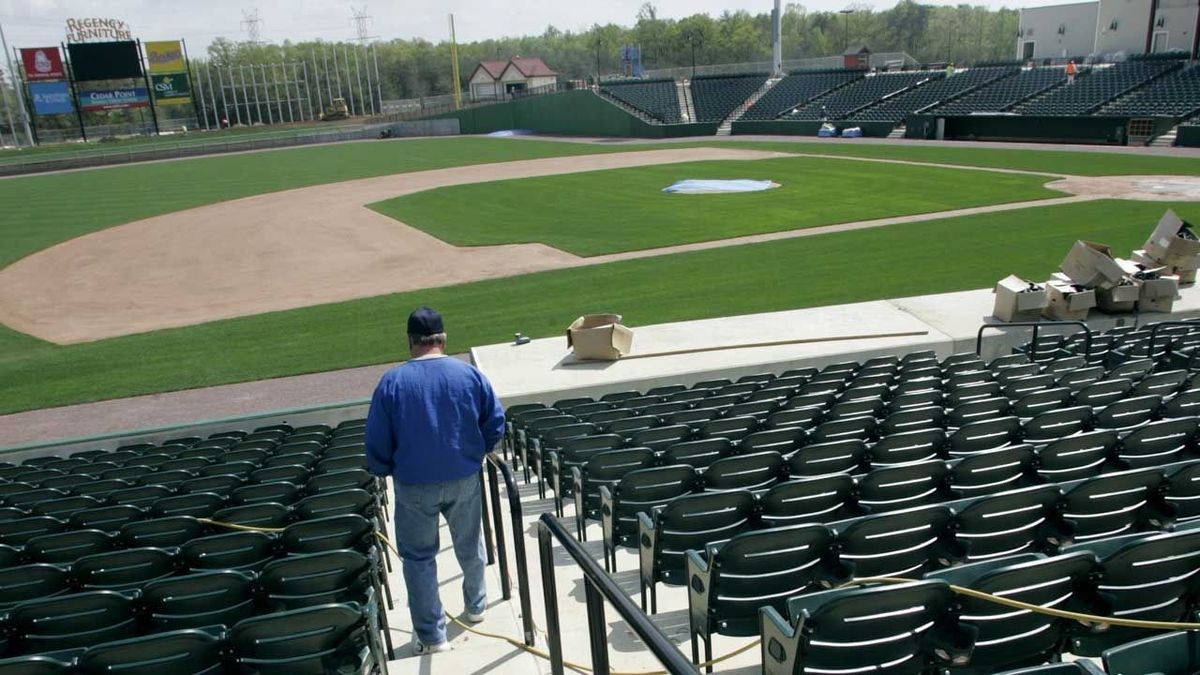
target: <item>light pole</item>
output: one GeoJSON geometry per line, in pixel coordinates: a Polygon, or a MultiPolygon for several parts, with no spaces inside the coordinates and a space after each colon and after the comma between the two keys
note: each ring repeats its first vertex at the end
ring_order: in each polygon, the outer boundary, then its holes
{"type": "Polygon", "coordinates": [[[849,15],[855,11],[849,8],[838,10],[844,17],[843,44],[843,51],[848,50],[848,23],[849,15]]]}

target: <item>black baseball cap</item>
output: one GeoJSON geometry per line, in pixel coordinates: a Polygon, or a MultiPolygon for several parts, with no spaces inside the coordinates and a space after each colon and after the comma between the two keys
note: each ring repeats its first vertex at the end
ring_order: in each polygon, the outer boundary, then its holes
{"type": "Polygon", "coordinates": [[[415,310],[409,315],[407,323],[407,331],[409,335],[421,337],[445,333],[442,315],[435,310],[426,306],[422,306],[415,310]]]}

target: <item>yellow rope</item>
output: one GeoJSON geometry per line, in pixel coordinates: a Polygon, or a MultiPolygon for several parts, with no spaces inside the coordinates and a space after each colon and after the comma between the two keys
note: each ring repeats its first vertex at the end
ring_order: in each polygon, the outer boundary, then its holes
{"type": "MultiPolygon", "coordinates": [[[[1148,621],[1091,615],[1035,605],[951,584],[950,589],[958,594],[1007,607],[1058,618],[1072,620],[1087,624],[1095,624],[1153,630],[1200,630],[1200,623],[1148,621]]],[[[546,660],[550,659],[549,653],[540,649],[528,646],[522,641],[512,637],[480,630],[469,625],[447,613],[447,619],[468,632],[483,637],[505,641],[517,649],[546,660]]],[[[869,577],[852,579],[838,588],[871,584],[893,584],[910,583],[916,580],[896,577],[869,577]]],[[[761,638],[755,640],[727,654],[697,665],[698,669],[716,665],[740,655],[761,645],[761,638]]],[[[264,528],[239,525],[201,518],[201,522],[237,530],[270,532],[282,532],[284,528],[264,528]]],[[[666,675],[666,671],[612,671],[612,675],[666,675]]],[[[383,532],[375,531],[375,536],[387,546],[397,557],[401,557],[397,548],[383,532]]],[[[564,660],[564,667],[585,674],[593,672],[588,666],[564,660]]]]}

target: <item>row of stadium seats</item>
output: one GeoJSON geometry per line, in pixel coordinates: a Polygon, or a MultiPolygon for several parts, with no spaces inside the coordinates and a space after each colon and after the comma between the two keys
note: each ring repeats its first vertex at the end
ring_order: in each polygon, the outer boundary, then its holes
{"type": "MultiPolygon", "coordinates": [[[[1118,537],[1066,547],[1058,555],[1027,554],[927,573],[921,581],[822,591],[774,599],[761,612],[763,672],[774,675],[820,672],[989,673],[1058,660],[1065,650],[1078,656],[1105,656],[1110,667],[1124,662],[1133,670],[1109,669],[1109,673],[1150,673],[1155,657],[1120,646],[1153,633],[1149,631],[1080,623],[1000,606],[978,598],[957,596],[951,584],[1033,604],[1104,616],[1173,622],[1190,620],[1198,599],[1194,579],[1200,571],[1200,531],[1190,529],[1173,533],[1118,537]]],[[[709,597],[755,588],[763,594],[820,575],[791,573],[783,581],[762,573],[766,556],[752,557],[757,542],[748,537],[703,554],[688,553],[698,583],[708,582],[709,597]],[[722,563],[715,570],[708,561],[722,563]],[[712,579],[722,573],[730,579],[712,579]]],[[[710,603],[693,632],[722,625],[707,623],[714,612],[710,603]]],[[[727,612],[737,610],[737,596],[716,606],[727,612]]],[[[1171,673],[1186,673],[1186,659],[1171,673]]],[[[819,530],[808,535],[820,543],[819,530]]]]}
{"type": "Polygon", "coordinates": [[[784,119],[811,120],[819,120],[823,119],[838,120],[848,119],[851,114],[874,103],[931,80],[938,79],[944,75],[939,71],[912,71],[914,72],[884,73],[865,77],[835,91],[826,96],[813,100],[790,113],[784,119]]]}
{"type": "Polygon", "coordinates": [[[1074,84],[1058,88],[1047,94],[1019,106],[1015,111],[1027,115],[1071,116],[1092,114],[1110,102],[1153,81],[1162,76],[1181,67],[1182,61],[1166,60],[1125,61],[1104,69],[1094,69],[1089,73],[1081,73],[1074,84]]]}
{"type": "Polygon", "coordinates": [[[850,119],[854,120],[875,121],[898,123],[903,122],[909,114],[920,111],[932,105],[952,100],[1002,78],[1008,77],[1019,70],[1014,67],[983,67],[970,69],[950,77],[935,80],[912,90],[883,100],[877,104],[853,114],[850,119]]]}
{"type": "Polygon", "coordinates": [[[1100,114],[1160,116],[1187,118],[1200,111],[1200,66],[1192,66],[1172,73],[1157,80],[1140,90],[1103,108],[1100,114]]]}
{"type": "Polygon", "coordinates": [[[668,124],[680,123],[682,119],[677,91],[677,85],[673,79],[648,79],[646,80],[611,81],[602,83],[601,91],[661,122],[668,124]]]}
{"type": "Polygon", "coordinates": [[[1057,68],[1037,68],[1021,71],[1013,76],[1004,78],[956,100],[935,108],[933,114],[950,115],[964,115],[976,112],[1003,112],[1032,97],[1066,83],[1066,74],[1062,67],[1057,68]]]}
{"type": "Polygon", "coordinates": [[[790,111],[841,87],[862,78],[863,74],[861,70],[838,69],[829,71],[800,72],[789,75],[780,81],[752,106],[746,112],[742,119],[762,121],[773,120],[790,111]]]}
{"type": "Polygon", "coordinates": [[[692,99],[695,107],[695,122],[722,122],[736,109],[743,104],[759,89],[767,82],[767,74],[745,74],[741,75],[697,76],[691,80],[692,99]]]}
{"type": "Polygon", "coordinates": [[[370,610],[353,603],[329,604],[247,618],[227,628],[219,625],[160,633],[148,636],[109,641],[103,636],[128,632],[121,629],[89,633],[82,626],[108,608],[120,604],[119,595],[102,595],[80,608],[80,616],[72,616],[56,628],[66,633],[55,638],[76,637],[83,647],[44,655],[0,660],[0,675],[74,675],[83,674],[160,675],[172,674],[215,675],[235,672],[268,675],[325,675],[329,673],[357,673],[379,675],[386,673],[386,660],[370,610]]]}

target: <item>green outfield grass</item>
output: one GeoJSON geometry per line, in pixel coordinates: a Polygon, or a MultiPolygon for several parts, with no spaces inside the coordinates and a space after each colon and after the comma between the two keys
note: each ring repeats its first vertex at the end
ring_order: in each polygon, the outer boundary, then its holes
{"type": "Polygon", "coordinates": [[[445,187],[404,196],[372,205],[375,210],[458,246],[541,243],[582,256],[589,256],[818,226],[1011,202],[1034,200],[1065,195],[1042,187],[1046,177],[931,167],[907,167],[901,172],[892,164],[821,158],[782,158],[747,161],[712,161],[611,170],[445,187]],[[763,193],[684,195],[662,193],[664,187],[685,178],[773,180],[781,186],[763,193]]]}
{"type": "Polygon", "coordinates": [[[394,361],[405,357],[402,341],[403,319],[412,307],[426,302],[445,312],[453,350],[506,341],[517,330],[533,336],[557,336],[572,318],[588,311],[620,311],[631,326],[988,287],[1009,272],[1040,279],[1049,276],[1075,239],[1087,237],[1125,251],[1140,245],[1165,208],[1172,207],[1189,220],[1200,221],[1200,205],[1105,201],[1037,208],[672,255],[455,286],[262,315],[65,347],[53,346],[10,331],[0,332],[0,412],[5,412],[394,361]]]}
{"type": "Polygon", "coordinates": [[[144,218],[208,204],[276,191],[367,177],[476,164],[573,155],[618,152],[631,148],[569,143],[476,138],[448,138],[340,144],[142,164],[0,180],[0,204],[5,205],[0,224],[0,267],[44,248],[87,233],[144,218]]]}
{"type": "Polygon", "coordinates": [[[734,142],[733,146],[789,152],[911,161],[1089,176],[1120,175],[1200,175],[1200,157],[1178,157],[1126,153],[987,148],[974,147],[969,144],[936,144],[920,145],[861,143],[835,140],[831,142],[734,142]]]}

